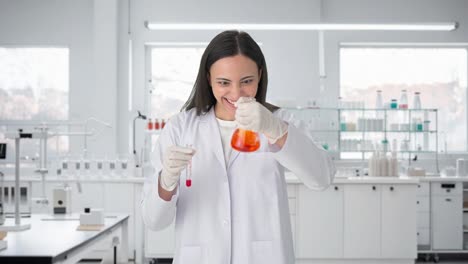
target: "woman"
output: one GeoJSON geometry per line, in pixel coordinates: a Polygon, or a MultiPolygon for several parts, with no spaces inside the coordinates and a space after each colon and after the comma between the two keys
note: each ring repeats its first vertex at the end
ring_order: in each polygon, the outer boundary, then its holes
{"type": "Polygon", "coordinates": [[[154,171],[145,183],[142,204],[142,213],[145,224],[151,229],[159,230],[171,224],[175,218],[176,245],[174,264],[211,263],[215,264],[280,263],[294,263],[294,255],[286,185],[284,174],[286,168],[293,172],[309,187],[315,189],[325,189],[332,181],[336,170],[325,150],[315,144],[302,127],[281,109],[265,102],[268,78],[264,55],[256,43],[246,32],[226,31],[216,36],[210,43],[203,54],[196,82],[192,92],[182,111],[170,120],[161,134],[152,159],[154,171]],[[231,135],[236,127],[256,131],[260,133],[261,146],[256,152],[246,153],[233,150],[230,145],[231,135]],[[189,188],[185,183],[186,169],[189,164],[193,183],[189,188]]]}

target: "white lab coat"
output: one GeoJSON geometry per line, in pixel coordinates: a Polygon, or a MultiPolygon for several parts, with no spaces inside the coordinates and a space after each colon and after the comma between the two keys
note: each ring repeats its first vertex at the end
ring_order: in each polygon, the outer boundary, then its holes
{"type": "Polygon", "coordinates": [[[220,134],[213,108],[207,114],[197,116],[194,109],[180,113],[170,120],[162,132],[153,152],[152,162],[153,172],[146,179],[142,196],[142,215],[146,226],[154,230],[159,230],[171,224],[175,218],[175,232],[176,240],[173,264],[287,264],[295,262],[289,213],[287,190],[284,175],[285,167],[293,172],[309,187],[315,189],[324,189],[332,182],[336,168],[324,149],[313,142],[299,122],[293,121],[286,111],[280,109],[274,114],[289,123],[287,140],[281,150],[269,144],[266,138],[261,134],[261,148],[254,153],[241,153],[233,150],[227,168],[225,164],[220,134]],[[182,172],[177,194],[168,202],[161,199],[158,194],[158,176],[162,166],[163,154],[169,145],[185,146],[190,144],[197,150],[192,160],[192,187],[185,187],[185,171],[182,172]]]}

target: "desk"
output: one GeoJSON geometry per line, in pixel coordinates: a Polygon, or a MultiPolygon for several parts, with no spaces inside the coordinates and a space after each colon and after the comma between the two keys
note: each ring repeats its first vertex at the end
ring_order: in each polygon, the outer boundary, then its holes
{"type": "MultiPolygon", "coordinates": [[[[79,216],[77,215],[55,217],[50,215],[32,215],[31,218],[23,218],[22,222],[31,224],[31,229],[19,232],[9,232],[5,239],[8,241],[8,246],[5,250],[0,250],[0,263],[75,263],[86,256],[90,252],[102,241],[108,238],[114,239],[120,237],[119,241],[120,249],[117,251],[119,262],[128,262],[128,215],[105,216],[105,226],[99,231],[76,231],[79,224],[79,216]]],[[[12,224],[15,219],[6,219],[6,224],[12,224]]]]}

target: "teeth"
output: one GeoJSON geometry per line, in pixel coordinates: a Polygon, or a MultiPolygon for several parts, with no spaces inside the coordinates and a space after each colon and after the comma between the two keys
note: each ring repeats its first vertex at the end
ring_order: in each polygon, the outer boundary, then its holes
{"type": "Polygon", "coordinates": [[[234,105],[235,105],[235,102],[232,101],[226,98],[228,102],[234,105]]]}

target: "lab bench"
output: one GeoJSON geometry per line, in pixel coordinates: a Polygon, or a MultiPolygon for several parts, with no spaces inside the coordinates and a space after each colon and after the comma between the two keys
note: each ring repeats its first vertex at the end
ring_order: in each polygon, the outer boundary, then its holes
{"type": "MultiPolygon", "coordinates": [[[[464,212],[461,201],[468,201],[468,178],[454,178],[424,177],[420,178],[368,177],[337,178],[329,188],[323,191],[313,191],[304,186],[295,175],[287,173],[286,180],[294,246],[298,263],[393,263],[413,263],[418,253],[433,254],[444,252],[465,252],[464,242],[468,241],[463,227],[468,225],[468,213],[464,212]],[[450,222],[442,221],[445,214],[450,214],[450,222]],[[453,206],[444,206],[448,202],[453,206]]],[[[86,207],[104,208],[105,212],[129,213],[129,246],[128,255],[138,263],[142,263],[143,259],[162,258],[172,258],[174,248],[174,224],[159,232],[151,231],[143,227],[139,205],[144,178],[114,178],[92,179],[82,179],[82,194],[77,191],[75,179],[65,180],[73,188],[72,197],[72,208],[75,213],[86,207]]],[[[23,183],[32,185],[31,197],[36,197],[41,194],[41,183],[39,178],[25,178],[23,183]]],[[[64,181],[60,179],[48,178],[46,189],[50,201],[53,188],[64,181]]],[[[32,214],[37,213],[38,208],[32,206],[32,214]]],[[[12,181],[7,178],[6,184],[12,181]]]]}

